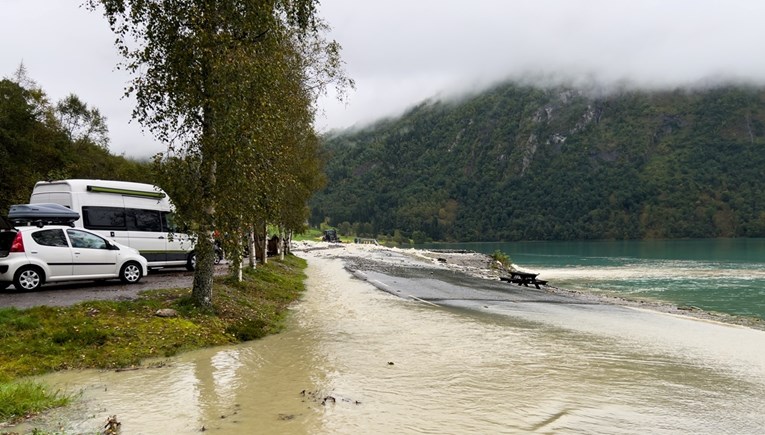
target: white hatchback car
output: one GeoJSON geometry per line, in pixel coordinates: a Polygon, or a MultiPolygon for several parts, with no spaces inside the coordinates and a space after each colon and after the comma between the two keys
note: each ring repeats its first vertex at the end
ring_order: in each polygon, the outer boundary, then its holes
{"type": "Polygon", "coordinates": [[[60,225],[8,227],[5,221],[6,230],[0,231],[0,290],[14,284],[17,289],[28,291],[35,290],[45,283],[65,281],[110,279],[119,278],[126,283],[136,283],[147,274],[147,260],[135,249],[113,242],[87,230],[60,225]]]}

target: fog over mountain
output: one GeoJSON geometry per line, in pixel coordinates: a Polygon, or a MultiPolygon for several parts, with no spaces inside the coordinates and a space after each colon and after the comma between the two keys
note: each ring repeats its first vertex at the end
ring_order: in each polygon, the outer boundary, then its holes
{"type": "MultiPolygon", "coordinates": [[[[617,85],[653,89],[706,86],[711,83],[730,82],[763,85],[765,81],[765,59],[759,53],[765,37],[765,3],[757,0],[567,0],[430,0],[373,2],[346,0],[321,0],[318,11],[333,28],[330,36],[342,44],[347,69],[357,85],[345,102],[336,102],[333,91],[320,101],[317,128],[324,130],[347,127],[400,113],[407,108],[430,97],[452,96],[485,88],[489,85],[509,78],[534,83],[564,82],[607,89],[617,85]]],[[[0,38],[7,43],[0,46],[0,76],[9,77],[23,60],[31,77],[56,101],[73,92],[108,116],[113,152],[131,155],[151,155],[164,147],[140,132],[140,126],[129,122],[134,101],[121,98],[128,76],[114,68],[119,60],[105,18],[81,8],[81,0],[4,0],[0,17],[0,38]]]]}
{"type": "Polygon", "coordinates": [[[698,88],[723,83],[764,85],[765,81],[765,59],[758,55],[760,41],[765,40],[765,28],[759,24],[765,16],[765,3],[741,0],[727,1],[611,1],[603,0],[497,1],[481,0],[469,2],[427,0],[414,3],[397,0],[374,7],[349,0],[324,2],[323,9],[335,28],[333,35],[343,45],[349,71],[359,84],[348,105],[325,103],[330,128],[374,120],[383,114],[398,114],[416,102],[435,96],[446,97],[479,91],[499,81],[511,79],[525,83],[547,85],[563,83],[605,91],[624,88],[663,89],[679,87],[698,88]]]}

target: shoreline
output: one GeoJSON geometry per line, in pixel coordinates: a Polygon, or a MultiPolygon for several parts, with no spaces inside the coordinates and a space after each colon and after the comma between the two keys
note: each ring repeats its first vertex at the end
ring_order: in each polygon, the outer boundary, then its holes
{"type": "MultiPolygon", "coordinates": [[[[293,243],[293,251],[298,252],[322,251],[326,256],[334,257],[344,260],[346,268],[353,274],[362,266],[381,268],[391,267],[429,270],[446,270],[488,280],[499,281],[501,276],[506,276],[507,271],[487,254],[463,250],[428,250],[416,248],[401,248],[378,245],[301,241],[293,243]]],[[[548,284],[537,290],[547,294],[572,298],[582,303],[612,305],[639,310],[644,310],[725,325],[742,327],[765,331],[765,321],[755,317],[748,317],[704,310],[694,306],[680,306],[667,301],[639,299],[593,293],[563,288],[548,284]]],[[[509,283],[512,289],[526,289],[509,283]]]]}

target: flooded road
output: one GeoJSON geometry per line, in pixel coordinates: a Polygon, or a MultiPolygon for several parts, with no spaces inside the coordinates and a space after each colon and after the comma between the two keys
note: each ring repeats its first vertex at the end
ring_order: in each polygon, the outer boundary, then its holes
{"type": "Polygon", "coordinates": [[[163,367],[123,372],[80,372],[49,375],[43,380],[82,396],[75,405],[15,430],[22,431],[35,427],[74,433],[98,433],[108,415],[117,415],[124,434],[205,433],[321,434],[536,433],[658,433],[749,434],[762,433],[765,421],[765,332],[627,308],[503,295],[490,285],[471,291],[461,279],[448,283],[425,276],[391,276],[370,271],[359,272],[366,281],[355,278],[339,261],[321,253],[306,253],[309,263],[306,297],[294,307],[286,332],[247,344],[192,352],[167,361],[163,367]],[[436,299],[439,287],[445,291],[436,299]]]}

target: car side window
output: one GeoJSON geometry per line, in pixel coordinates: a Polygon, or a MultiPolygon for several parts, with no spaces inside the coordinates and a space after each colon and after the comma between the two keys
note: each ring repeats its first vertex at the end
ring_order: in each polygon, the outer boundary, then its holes
{"type": "Polygon", "coordinates": [[[69,247],[68,243],[64,235],[63,230],[59,229],[49,229],[45,230],[37,231],[31,234],[32,239],[38,244],[43,246],[62,247],[69,247]]]}
{"type": "Polygon", "coordinates": [[[73,248],[102,249],[108,249],[108,245],[104,239],[93,234],[73,229],[69,229],[67,232],[73,248]]]}

